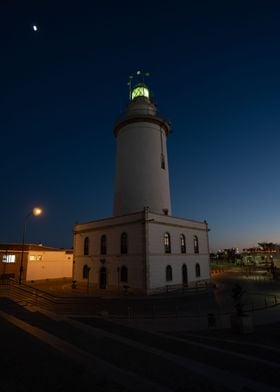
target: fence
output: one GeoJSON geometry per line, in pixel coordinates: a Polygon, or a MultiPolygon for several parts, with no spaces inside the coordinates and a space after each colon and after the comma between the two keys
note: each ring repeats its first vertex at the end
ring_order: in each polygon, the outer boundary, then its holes
{"type": "MultiPolygon", "coordinates": [[[[233,306],[224,312],[218,312],[206,302],[203,307],[201,304],[201,299],[193,301],[187,299],[186,296],[175,296],[171,295],[136,298],[122,297],[124,298],[73,297],[61,297],[25,284],[19,285],[15,280],[0,280],[0,296],[5,296],[23,305],[28,305],[37,306],[61,314],[85,315],[109,317],[128,319],[162,319],[191,318],[202,319],[208,322],[208,327],[225,327],[225,320],[234,310],[233,306]]],[[[274,307],[280,304],[280,297],[275,294],[269,294],[257,292],[247,292],[243,309],[247,312],[253,312],[274,307]]],[[[192,291],[199,290],[198,288],[192,288],[192,291]]]]}

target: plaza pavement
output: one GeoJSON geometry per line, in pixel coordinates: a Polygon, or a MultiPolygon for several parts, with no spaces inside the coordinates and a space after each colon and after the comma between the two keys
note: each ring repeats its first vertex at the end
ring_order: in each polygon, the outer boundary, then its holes
{"type": "MultiPolygon", "coordinates": [[[[229,296],[233,284],[240,282],[250,291],[260,292],[270,295],[279,295],[279,282],[246,279],[242,276],[230,277],[226,274],[219,274],[214,278],[217,288],[213,292],[196,295],[186,295],[184,300],[190,307],[183,308],[190,311],[189,316],[180,317],[180,312],[175,312],[169,317],[155,317],[150,314],[146,317],[118,318],[116,314],[104,313],[102,317],[91,317],[83,315],[64,316],[32,306],[18,304],[5,298],[0,299],[0,325],[2,337],[1,371],[2,369],[1,392],[66,391],[136,391],[140,390],[167,391],[242,391],[275,392],[280,390],[279,384],[280,324],[279,306],[254,312],[255,330],[251,335],[239,335],[222,325],[209,328],[207,318],[210,303],[217,312],[232,309],[232,304],[229,296]],[[144,321],[153,323],[153,327],[142,326],[144,321]],[[174,322],[163,328],[163,323],[171,319],[174,322]],[[199,303],[200,308],[197,314],[192,313],[199,303]]],[[[57,282],[41,282],[35,286],[58,295],[63,290],[65,296],[69,296],[72,290],[67,281],[57,282]]],[[[172,302],[178,305],[178,298],[164,297],[157,299],[160,305],[167,304],[167,311],[171,309],[172,302]]],[[[79,295],[89,296],[86,287],[81,287],[79,295]]],[[[123,297],[125,301],[141,301],[141,299],[123,297]]]]}
{"type": "Polygon", "coordinates": [[[280,304],[280,282],[254,275],[244,275],[238,268],[237,271],[224,272],[213,274],[212,279],[213,288],[204,291],[188,290],[154,296],[149,298],[132,295],[126,295],[122,292],[118,293],[109,293],[103,290],[96,290],[90,289],[84,284],[79,283],[76,289],[72,289],[71,280],[67,279],[43,281],[33,283],[32,286],[55,295],[70,297],[85,297],[93,303],[98,304],[95,308],[100,316],[113,318],[126,325],[134,326],[155,331],[160,330],[201,330],[208,329],[209,313],[214,314],[217,329],[230,328],[230,315],[234,310],[234,303],[232,297],[232,289],[236,283],[240,285],[246,290],[245,300],[247,309],[251,312],[255,325],[269,324],[280,321],[280,306],[270,307],[275,303],[280,304]]]}

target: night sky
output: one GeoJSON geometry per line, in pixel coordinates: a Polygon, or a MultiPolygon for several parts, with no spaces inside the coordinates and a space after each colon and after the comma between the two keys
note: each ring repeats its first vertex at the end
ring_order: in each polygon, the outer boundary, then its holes
{"type": "Polygon", "coordinates": [[[173,216],[208,221],[210,229],[210,246],[212,250],[227,247],[253,247],[260,241],[280,242],[280,191],[279,170],[280,153],[280,2],[276,0],[233,1],[145,1],[138,2],[118,1],[22,1],[2,0],[0,7],[1,50],[0,73],[1,186],[0,212],[0,242],[20,242],[24,217],[35,205],[44,208],[44,216],[28,220],[26,241],[58,247],[71,247],[73,224],[111,216],[113,207],[115,164],[115,141],[112,130],[114,123],[128,104],[128,76],[141,69],[152,74],[146,80],[160,112],[171,121],[173,131],[168,140],[169,165],[173,216]],[[36,33],[32,28],[33,23],[39,27],[36,33]]]}

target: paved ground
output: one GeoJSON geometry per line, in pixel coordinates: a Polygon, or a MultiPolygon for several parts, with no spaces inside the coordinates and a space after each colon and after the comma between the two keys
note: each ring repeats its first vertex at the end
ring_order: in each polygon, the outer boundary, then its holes
{"type": "MultiPolygon", "coordinates": [[[[109,297],[107,292],[103,290],[95,291],[87,289],[86,285],[79,284],[77,289],[72,289],[70,279],[44,281],[33,283],[31,286],[65,298],[73,297],[78,298],[86,298],[90,301],[93,311],[115,317],[119,316],[127,318],[148,318],[184,316],[198,318],[207,318],[208,313],[214,313],[218,319],[220,314],[234,312],[234,303],[232,297],[232,288],[237,283],[246,289],[243,301],[246,305],[246,309],[252,310],[263,307],[269,306],[276,302],[280,301],[280,283],[256,274],[247,276],[238,270],[235,271],[213,274],[212,281],[217,287],[206,291],[194,290],[186,290],[168,294],[149,297],[139,297],[130,295],[126,296],[122,293],[118,295],[115,293],[113,297],[109,297]]],[[[223,328],[222,320],[219,327],[223,328]]]]}
{"type": "Polygon", "coordinates": [[[51,329],[52,325],[58,334],[64,326],[57,322],[57,325],[49,318],[38,312],[30,311],[23,308],[6,299],[0,299],[0,310],[1,350],[0,362],[1,370],[0,388],[1,392],[30,392],[47,391],[60,392],[64,391],[75,392],[82,390],[88,392],[93,390],[98,392],[107,391],[126,391],[124,387],[113,381],[101,372],[91,372],[86,363],[70,353],[63,349],[62,345],[55,345],[55,339],[51,335],[43,339],[32,330],[32,328],[41,326],[45,332],[51,329]]]}
{"type": "MultiPolygon", "coordinates": [[[[145,390],[162,391],[226,391],[244,391],[275,392],[280,390],[279,378],[280,332],[280,313],[279,306],[254,312],[255,322],[254,333],[247,335],[240,335],[221,326],[208,328],[207,322],[204,329],[198,328],[198,324],[189,324],[189,328],[162,328],[164,318],[148,317],[156,325],[156,329],[142,328],[141,318],[120,319],[116,317],[67,317],[43,310],[34,306],[21,306],[8,299],[0,298],[0,324],[2,340],[1,370],[0,391],[19,392],[44,390],[61,391],[141,391],[145,390]]],[[[156,298],[157,305],[173,311],[174,326],[182,324],[184,318],[174,312],[174,304],[183,308],[184,312],[190,311],[189,320],[203,319],[202,315],[210,309],[221,310],[232,308],[230,296],[232,285],[237,281],[243,283],[247,290],[258,293],[249,298],[262,302],[265,296],[258,296],[260,292],[270,296],[279,294],[279,282],[246,279],[242,276],[224,274],[214,277],[218,287],[212,292],[197,296],[187,295],[181,299],[175,296],[166,298],[156,298]],[[200,308],[198,313],[193,313],[199,304],[200,308]]],[[[44,282],[40,287],[53,292],[59,292],[59,282],[44,282]]],[[[141,304],[141,298],[124,298],[126,302],[141,304]]],[[[143,310],[147,310],[147,301],[143,299],[143,310]]],[[[68,287],[62,290],[68,294],[72,291],[68,287]]]]}
{"type": "MultiPolygon", "coordinates": [[[[1,367],[4,371],[1,378],[1,391],[41,391],[43,386],[54,391],[77,390],[113,391],[144,390],[166,391],[171,390],[206,391],[260,391],[275,392],[279,390],[279,382],[278,375],[280,367],[279,361],[280,347],[273,341],[263,342],[263,334],[272,332],[272,326],[258,327],[257,334],[251,335],[249,339],[223,331],[219,334],[215,331],[186,333],[170,332],[169,336],[165,334],[156,334],[122,326],[101,318],[65,318],[46,312],[40,312],[34,308],[27,309],[3,298],[0,302],[0,323],[3,340],[2,345],[1,367]],[[261,337],[261,342],[256,342],[261,337]]],[[[279,336],[279,332],[275,329],[275,334],[279,336]]]]}

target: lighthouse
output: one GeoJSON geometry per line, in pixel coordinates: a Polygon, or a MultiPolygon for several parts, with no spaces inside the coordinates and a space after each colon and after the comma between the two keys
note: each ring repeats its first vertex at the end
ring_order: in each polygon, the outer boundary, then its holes
{"type": "Polygon", "coordinates": [[[128,292],[135,294],[146,295],[207,284],[210,280],[208,231],[208,222],[198,221],[173,216],[171,209],[167,147],[167,140],[170,133],[170,123],[158,113],[157,109],[151,98],[149,87],[143,81],[132,86],[130,82],[129,99],[123,115],[114,123],[113,132],[116,142],[115,184],[113,216],[74,225],[73,279],[79,285],[99,294],[104,292],[122,295],[128,292]]]}
{"type": "Polygon", "coordinates": [[[169,122],[157,113],[156,105],[151,101],[149,89],[144,83],[140,83],[133,88],[131,94],[131,100],[127,108],[123,117],[116,122],[114,129],[114,134],[116,138],[116,172],[114,206],[114,216],[119,216],[135,212],[140,211],[147,207],[152,211],[160,214],[171,215],[171,206],[170,195],[168,162],[166,141],[170,131],[170,126],[169,122]]]}

